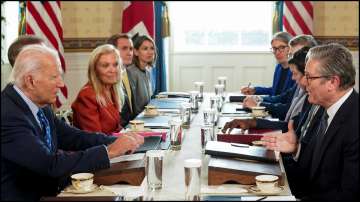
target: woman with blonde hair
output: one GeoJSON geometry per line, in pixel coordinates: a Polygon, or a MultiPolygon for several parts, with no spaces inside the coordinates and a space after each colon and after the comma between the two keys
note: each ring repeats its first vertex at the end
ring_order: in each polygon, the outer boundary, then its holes
{"type": "Polygon", "coordinates": [[[113,45],[105,44],[107,45],[102,45],[93,50],[90,56],[88,68],[88,81],[80,91],[76,99],[72,104],[74,126],[75,126],[82,130],[102,132],[110,135],[115,132],[119,132],[122,128],[121,126],[120,107],[121,106],[119,93],[122,89],[119,89],[119,83],[121,80],[121,68],[122,63],[119,52],[113,45]]]}

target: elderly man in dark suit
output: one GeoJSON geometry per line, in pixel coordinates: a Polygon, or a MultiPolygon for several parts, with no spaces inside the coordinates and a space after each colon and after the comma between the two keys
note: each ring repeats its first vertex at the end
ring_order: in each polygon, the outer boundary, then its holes
{"type": "Polygon", "coordinates": [[[293,154],[296,162],[292,167],[291,175],[295,175],[295,197],[303,199],[340,200],[353,199],[359,199],[359,124],[359,117],[358,110],[359,102],[358,93],[353,89],[356,74],[350,51],[343,46],[338,44],[329,44],[312,48],[307,56],[305,74],[308,82],[307,87],[310,103],[319,105],[325,109],[315,130],[310,130],[306,135],[306,148],[302,140],[298,141],[295,134],[291,122],[289,125],[289,132],[282,134],[273,134],[265,136],[262,138],[266,143],[267,148],[293,154]]]}
{"type": "Polygon", "coordinates": [[[142,137],[135,134],[122,136],[118,138],[108,137],[99,133],[90,133],[79,130],[68,125],[64,122],[56,118],[48,104],[55,103],[57,90],[64,85],[61,77],[60,68],[60,62],[57,52],[45,46],[39,45],[28,45],[22,49],[16,59],[11,75],[11,81],[1,93],[1,200],[26,200],[31,201],[38,200],[43,196],[55,195],[59,191],[72,173],[85,172],[92,172],[99,169],[109,168],[111,158],[136,150],[144,141],[142,137]]]}

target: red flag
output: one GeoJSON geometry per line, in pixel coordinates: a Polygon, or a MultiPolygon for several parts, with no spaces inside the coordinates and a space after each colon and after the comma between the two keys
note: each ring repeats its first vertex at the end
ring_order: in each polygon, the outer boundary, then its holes
{"type": "Polygon", "coordinates": [[[124,6],[122,20],[122,32],[124,33],[128,33],[134,36],[137,34],[143,35],[145,34],[150,36],[154,39],[155,28],[154,11],[154,2],[152,1],[126,1],[125,3],[124,1],[124,6]]]}
{"type": "Polygon", "coordinates": [[[284,1],[284,11],[283,20],[284,30],[294,36],[301,34],[307,34],[312,35],[313,33],[313,3],[310,1],[284,1]]]}
{"type": "MultiPolygon", "coordinates": [[[[58,51],[59,56],[63,72],[64,74],[66,69],[65,65],[63,44],[63,38],[62,21],[60,1],[43,1],[45,2],[37,1],[26,1],[26,34],[36,35],[44,39],[47,45],[53,48],[58,51]]],[[[62,104],[66,102],[68,95],[66,85],[60,89],[60,91],[57,96],[56,105],[59,108],[62,104]]]]}

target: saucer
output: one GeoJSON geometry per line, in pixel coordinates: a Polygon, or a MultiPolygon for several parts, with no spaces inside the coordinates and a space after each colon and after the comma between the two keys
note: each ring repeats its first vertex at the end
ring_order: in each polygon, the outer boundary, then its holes
{"type": "Polygon", "coordinates": [[[145,128],[141,130],[135,130],[128,128],[130,129],[126,130],[126,132],[149,132],[154,131],[150,128],[145,128]]]}
{"type": "Polygon", "coordinates": [[[263,192],[258,189],[256,185],[253,185],[249,187],[249,191],[256,194],[257,195],[277,195],[281,193],[284,189],[284,188],[280,186],[281,187],[277,187],[271,192],[263,192]]]}
{"type": "Polygon", "coordinates": [[[91,189],[82,190],[76,189],[72,186],[74,185],[71,185],[67,187],[62,191],[66,193],[81,194],[90,193],[98,189],[99,187],[95,184],[91,184],[93,185],[89,188],[91,189]]]}
{"type": "Polygon", "coordinates": [[[158,112],[154,114],[149,114],[144,112],[144,117],[154,117],[160,115],[160,113],[158,112]]]}
{"type": "Polygon", "coordinates": [[[264,117],[269,116],[268,112],[264,112],[264,113],[258,115],[254,115],[252,112],[251,115],[253,117],[264,117]]]}

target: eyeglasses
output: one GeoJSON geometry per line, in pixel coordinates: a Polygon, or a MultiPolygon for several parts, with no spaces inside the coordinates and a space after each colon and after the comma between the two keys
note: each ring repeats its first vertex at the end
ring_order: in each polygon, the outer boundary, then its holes
{"type": "Polygon", "coordinates": [[[269,49],[274,53],[278,52],[276,51],[283,52],[284,52],[285,48],[289,47],[287,46],[281,46],[277,47],[273,47],[269,49]]]}
{"type": "Polygon", "coordinates": [[[318,76],[311,76],[307,74],[306,73],[305,77],[308,83],[309,83],[309,81],[321,78],[328,78],[332,77],[332,75],[328,75],[318,76]]]}

